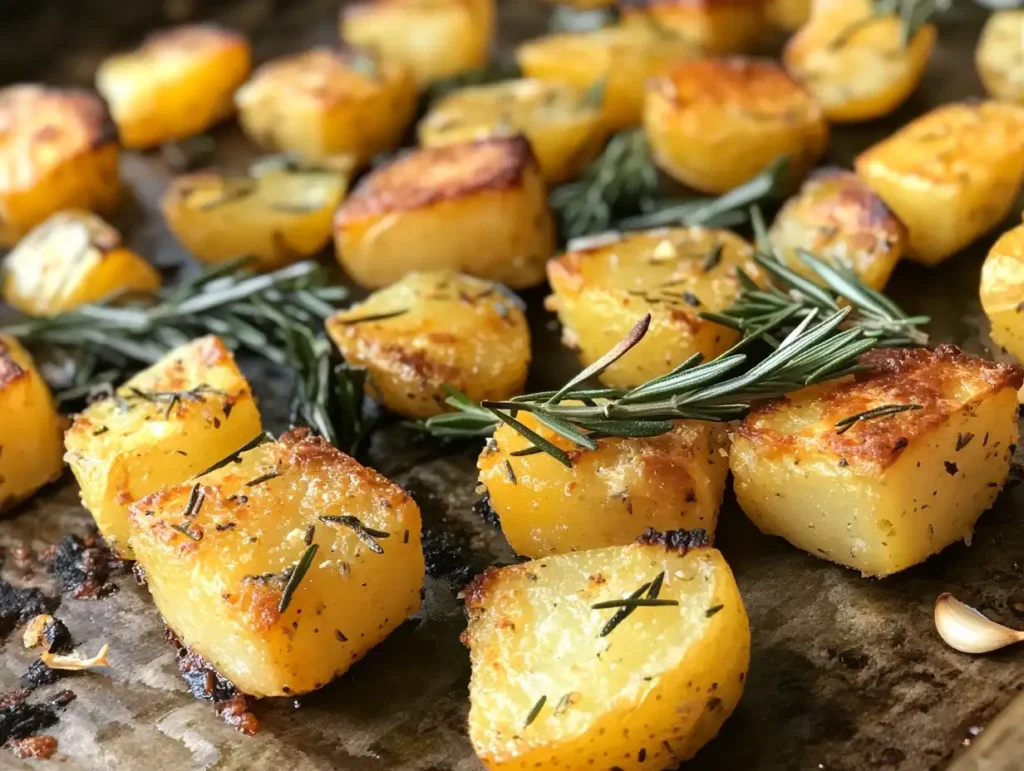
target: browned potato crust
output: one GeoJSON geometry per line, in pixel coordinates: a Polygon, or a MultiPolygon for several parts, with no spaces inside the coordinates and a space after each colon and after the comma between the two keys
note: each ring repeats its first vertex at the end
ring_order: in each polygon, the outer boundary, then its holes
{"type": "Polygon", "coordinates": [[[765,0],[619,0],[625,23],[634,24],[657,25],[664,28],[665,32],[677,35],[709,52],[736,53],[751,50],[761,37],[764,27],[764,10],[765,0]]]}
{"type": "Polygon", "coordinates": [[[791,179],[798,180],[823,155],[828,142],[828,127],[821,110],[812,98],[773,61],[722,57],[680,64],[648,83],[644,113],[644,127],[657,164],[676,179],[696,189],[721,194],[754,177],[779,156],[788,156],[791,179]]]}
{"type": "Polygon", "coordinates": [[[0,245],[11,246],[22,236],[53,213],[66,208],[78,208],[109,214],[116,208],[119,198],[117,133],[105,104],[93,94],[82,90],[53,88],[32,84],[11,86],[0,90],[0,245]]]}
{"type": "Polygon", "coordinates": [[[554,250],[554,225],[548,206],[546,189],[528,142],[519,136],[413,151],[366,176],[338,211],[335,220],[335,242],[341,266],[360,284],[371,287],[386,286],[413,270],[453,269],[520,289],[543,281],[544,263],[554,250]]]}

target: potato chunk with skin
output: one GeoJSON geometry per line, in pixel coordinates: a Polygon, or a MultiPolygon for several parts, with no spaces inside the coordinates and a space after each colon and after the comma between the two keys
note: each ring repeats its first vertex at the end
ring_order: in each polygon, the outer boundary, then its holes
{"type": "Polygon", "coordinates": [[[120,193],[117,134],[105,104],[95,95],[82,90],[52,88],[36,85],[15,85],[0,90],[0,246],[12,246],[25,234],[52,214],[63,209],[78,208],[109,214],[117,207],[120,193]]]}
{"type": "Polygon", "coordinates": [[[234,92],[248,77],[252,69],[250,45],[242,34],[212,25],[201,24],[177,27],[152,33],[133,51],[111,56],[100,65],[96,77],[97,89],[109,104],[123,145],[129,148],[146,148],[201,133],[234,114],[234,92]]]}
{"type": "Polygon", "coordinates": [[[474,401],[507,399],[522,392],[530,361],[530,336],[521,300],[500,285],[448,271],[414,272],[391,286],[372,294],[367,300],[332,316],[327,322],[327,330],[347,362],[368,368],[367,390],[393,412],[410,417],[427,417],[445,411],[446,385],[463,391],[474,401]]]}
{"type": "Polygon", "coordinates": [[[804,85],[820,105],[829,121],[840,123],[869,121],[889,114],[902,104],[918,86],[925,70],[936,40],[936,28],[929,24],[923,25],[905,48],[902,39],[902,23],[897,13],[876,15],[872,0],[841,0],[816,9],[809,22],[792,37],[784,52],[784,64],[792,76],[804,85]]]}
{"type": "Polygon", "coordinates": [[[855,171],[878,194],[909,229],[909,258],[927,265],[938,264],[981,237],[1008,215],[1024,176],[1024,108],[996,102],[948,104],[931,111],[856,157],[855,171]]]}
{"type": "Polygon", "coordinates": [[[648,83],[644,112],[644,129],[657,164],[670,175],[693,188],[710,193],[723,193],[753,178],[778,157],[789,157],[788,172],[797,181],[824,154],[828,139],[828,127],[817,103],[776,64],[767,60],[707,59],[679,65],[648,83]]]}
{"type": "Polygon", "coordinates": [[[750,244],[729,231],[693,227],[624,234],[618,241],[573,251],[548,262],[548,277],[554,293],[546,302],[548,309],[557,312],[563,328],[563,343],[578,350],[582,365],[589,366],[623,339],[645,312],[653,314],[649,330],[643,341],[602,373],[601,382],[613,387],[633,387],[670,371],[697,352],[710,359],[725,351],[739,339],[735,331],[699,318],[699,311],[718,312],[730,306],[741,288],[734,269],[740,267],[751,276],[759,276],[750,244]]]}
{"type": "Polygon", "coordinates": [[[13,337],[0,335],[0,513],[30,496],[38,489],[59,477],[63,470],[63,436],[64,420],[58,413],[51,393],[29,354],[13,337]]]}
{"type": "Polygon", "coordinates": [[[39,316],[55,315],[118,293],[133,291],[151,291],[159,288],[161,281],[159,273],[137,254],[125,247],[118,232],[96,215],[82,211],[65,211],[52,216],[31,231],[5,259],[3,274],[3,297],[9,304],[27,314],[39,316]]]}
{"type": "Polygon", "coordinates": [[[798,195],[788,200],[779,212],[769,232],[769,240],[790,267],[809,277],[818,278],[797,256],[797,249],[803,249],[827,260],[837,260],[850,267],[865,284],[879,290],[883,289],[903,253],[908,238],[906,228],[878,196],[854,173],[830,167],[816,172],[805,182],[798,195]]]}
{"type": "Polygon", "coordinates": [[[208,467],[259,434],[262,424],[249,387],[230,353],[218,338],[210,335],[173,350],[151,367],[137,374],[116,391],[114,397],[95,402],[76,417],[65,438],[67,452],[65,457],[80,485],[83,504],[93,516],[103,536],[122,557],[132,558],[127,513],[128,504],[165,486],[177,484],[208,467]]]}
{"type": "Polygon", "coordinates": [[[754,410],[741,424],[734,438],[730,463],[739,505],[762,531],[782,537],[812,554],[858,570],[865,576],[884,576],[906,569],[960,539],[969,541],[975,521],[993,502],[1006,481],[1018,433],[1016,393],[1024,381],[1024,371],[1015,366],[984,362],[947,345],[935,349],[887,349],[870,352],[863,360],[877,369],[852,379],[810,387],[754,410]],[[887,405],[917,405],[919,409],[863,420],[844,431],[835,425],[846,418],[887,405]]]}
{"type": "Polygon", "coordinates": [[[248,255],[253,256],[262,269],[274,269],[319,253],[331,240],[334,214],[346,191],[349,179],[349,172],[325,168],[275,170],[262,175],[228,175],[211,172],[198,172],[175,177],[162,197],[161,208],[169,227],[181,243],[202,262],[217,263],[248,255]]]}
{"type": "Polygon", "coordinates": [[[756,46],[764,30],[764,0],[619,0],[625,23],[659,27],[666,33],[676,34],[704,51],[723,53],[738,53],[748,51],[756,46]]]}
{"type": "Polygon", "coordinates": [[[721,425],[694,421],[678,421],[671,432],[652,438],[599,438],[596,451],[580,448],[539,423],[528,413],[520,413],[516,418],[570,455],[572,469],[545,453],[518,456],[512,455],[532,445],[510,426],[501,425],[479,458],[480,481],[486,486],[492,508],[498,514],[505,537],[517,553],[536,558],[568,552],[631,543],[649,527],[662,530],[701,528],[713,537],[728,471],[726,431],[721,425]]]}
{"type": "Polygon", "coordinates": [[[991,324],[991,336],[994,341],[1012,354],[1020,361],[1024,361],[1024,225],[1019,225],[1006,233],[994,244],[983,265],[980,287],[980,297],[983,309],[991,324]]]}
{"type": "Polygon", "coordinates": [[[555,250],[554,224],[548,204],[547,190],[527,141],[519,136],[413,151],[366,176],[338,211],[334,221],[336,253],[343,268],[360,285],[376,288],[391,284],[413,270],[451,269],[502,283],[517,289],[536,285],[543,280],[545,262],[555,250]]]}
{"type": "Polygon", "coordinates": [[[495,24],[494,0],[372,0],[347,4],[341,9],[341,38],[348,44],[374,50],[385,59],[399,62],[407,66],[421,85],[482,67],[486,64],[495,24]]]}
{"type": "Polygon", "coordinates": [[[1000,10],[991,14],[982,32],[976,52],[976,61],[978,72],[988,93],[996,98],[1024,105],[1024,10],[1000,10]]]}
{"type": "Polygon", "coordinates": [[[338,154],[349,154],[360,166],[380,152],[397,146],[413,118],[416,106],[416,88],[410,72],[404,65],[388,61],[379,61],[364,53],[336,51],[323,47],[270,61],[257,69],[253,76],[235,95],[241,126],[251,139],[263,148],[291,152],[306,159],[315,160],[338,154]]]}
{"type": "Polygon", "coordinates": [[[471,650],[469,734],[475,750],[488,770],[618,768],[627,771],[669,768],[691,757],[716,734],[741,698],[750,658],[750,627],[735,580],[721,553],[707,546],[700,531],[647,532],[638,543],[562,555],[486,571],[464,591],[470,623],[462,638],[471,650]],[[594,609],[594,604],[624,599],[658,582],[657,599],[678,604],[638,608],[602,636],[619,609],[594,609]]]}
{"type": "Polygon", "coordinates": [[[527,77],[566,82],[586,91],[603,80],[604,84],[603,114],[606,126],[612,132],[635,126],[641,122],[645,81],[677,61],[685,61],[699,55],[694,45],[678,36],[661,31],[649,25],[616,25],[588,32],[552,34],[524,42],[516,50],[517,63],[527,77]]]}
{"type": "Polygon", "coordinates": [[[424,572],[419,509],[406,492],[304,429],[241,454],[238,459],[209,473],[163,489],[138,501],[130,510],[133,541],[155,603],[170,628],[240,690],[259,697],[302,694],[319,688],[343,673],[419,608],[424,572]]]}
{"type": "Polygon", "coordinates": [[[590,95],[569,84],[537,79],[519,79],[491,85],[467,88],[451,94],[433,106],[418,127],[420,143],[427,148],[521,133],[528,139],[545,180],[550,183],[560,183],[576,177],[599,154],[607,136],[599,104],[590,104],[590,95]]]}

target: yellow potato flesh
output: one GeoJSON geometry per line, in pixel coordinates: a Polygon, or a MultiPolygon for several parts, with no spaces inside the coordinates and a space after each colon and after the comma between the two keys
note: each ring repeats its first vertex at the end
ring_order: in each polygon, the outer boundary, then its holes
{"type": "Polygon", "coordinates": [[[259,696],[300,694],[319,688],[345,671],[419,608],[424,571],[418,507],[404,491],[319,439],[295,432],[243,454],[239,460],[198,478],[166,488],[137,502],[130,512],[136,553],[158,609],[173,631],[243,692],[259,696]],[[313,545],[317,548],[286,603],[283,599],[296,566],[313,545]],[[372,530],[379,554],[359,536],[359,527],[372,530]],[[354,525],[324,522],[320,517],[355,517],[354,525]],[[189,506],[193,495],[202,496],[202,504],[189,506]]]}
{"type": "Polygon", "coordinates": [[[494,0],[377,0],[370,2],[352,3],[341,10],[341,38],[349,44],[374,50],[386,59],[402,63],[409,68],[420,85],[483,67],[486,63],[493,35],[495,19],[494,0]]]}
{"type": "Polygon", "coordinates": [[[141,257],[122,245],[120,234],[97,216],[83,211],[66,211],[54,215],[31,231],[5,259],[3,274],[3,297],[9,304],[30,315],[49,316],[72,310],[77,306],[133,291],[147,292],[160,288],[160,275],[141,257]]]}
{"type": "Polygon", "coordinates": [[[568,253],[548,263],[548,277],[554,292],[547,306],[558,313],[566,346],[577,348],[582,365],[590,365],[624,338],[635,323],[649,311],[653,316],[645,339],[601,374],[602,383],[615,387],[633,387],[668,372],[697,352],[709,359],[727,350],[738,338],[736,331],[699,318],[699,311],[718,312],[730,306],[741,288],[734,271],[738,266],[752,276],[759,275],[750,245],[729,231],[696,227],[658,230],[626,234],[616,242],[568,253]]]}
{"type": "Polygon", "coordinates": [[[1024,361],[1024,292],[1024,225],[1020,225],[1006,233],[993,245],[982,268],[980,291],[980,297],[983,309],[991,324],[991,336],[994,341],[1012,354],[1020,361],[1024,361]]]}
{"type": "Polygon", "coordinates": [[[537,558],[549,555],[631,543],[649,527],[661,530],[702,528],[713,538],[728,471],[726,431],[718,425],[693,421],[678,421],[671,432],[654,438],[600,438],[596,451],[578,447],[537,422],[530,413],[520,413],[518,420],[571,455],[572,469],[545,453],[519,456],[512,455],[532,445],[511,427],[501,426],[478,460],[481,482],[486,486],[492,508],[499,515],[503,534],[517,553],[537,558]]]}
{"type": "Polygon", "coordinates": [[[1017,391],[1022,379],[1018,369],[970,358],[947,345],[934,352],[919,350],[869,354],[881,369],[860,381],[814,386],[748,415],[734,438],[730,463],[739,505],[763,532],[781,536],[811,554],[858,570],[865,576],[885,576],[915,565],[959,539],[969,541],[975,521],[994,501],[1007,478],[1017,434],[1017,391]],[[888,404],[917,404],[921,409],[860,422],[844,433],[836,433],[840,419],[888,404]]]}
{"type": "Polygon", "coordinates": [[[989,94],[996,98],[1024,105],[1024,10],[1000,10],[991,14],[981,34],[976,53],[977,70],[989,94]]]}
{"type": "Polygon", "coordinates": [[[790,74],[803,84],[819,103],[830,121],[840,123],[868,121],[887,115],[901,105],[917,87],[925,70],[936,40],[936,28],[929,24],[924,25],[904,47],[902,36],[902,22],[896,14],[876,15],[871,0],[844,0],[815,12],[808,23],[789,41],[784,56],[784,63],[790,74]]]}
{"type": "Polygon", "coordinates": [[[127,512],[128,504],[163,487],[179,483],[231,453],[261,432],[261,421],[248,384],[230,354],[217,337],[200,338],[173,351],[119,388],[114,397],[93,403],[76,417],[66,436],[66,458],[80,486],[83,504],[92,515],[105,539],[124,557],[132,557],[127,512]]]}
{"type": "Polygon", "coordinates": [[[459,389],[476,402],[486,399],[504,400],[522,392],[530,360],[530,335],[520,299],[495,284],[450,271],[415,272],[389,287],[374,293],[365,301],[332,316],[327,322],[328,331],[348,363],[366,367],[370,375],[367,387],[390,410],[409,417],[425,417],[445,411],[446,385],[459,389]]]}
{"type": "Polygon", "coordinates": [[[1012,207],[1024,174],[1024,108],[996,102],[950,104],[934,109],[861,154],[854,163],[857,172],[909,229],[909,258],[927,265],[936,265],[958,252],[1004,219],[1012,207]]]}
{"type": "Polygon", "coordinates": [[[258,176],[229,176],[206,172],[183,175],[174,179],[162,198],[162,210],[170,228],[181,243],[202,262],[216,263],[251,255],[261,269],[274,269],[313,255],[322,250],[331,240],[333,216],[346,191],[349,174],[323,169],[274,171],[258,176]]]}
{"type": "Polygon", "coordinates": [[[585,91],[599,82],[604,81],[604,120],[608,130],[617,131],[639,125],[643,110],[644,84],[648,78],[661,72],[675,62],[691,59],[699,54],[693,44],[681,38],[659,32],[648,25],[617,25],[590,32],[553,34],[528,41],[517,48],[516,60],[527,77],[570,83],[585,91]]]}
{"type": "Polygon", "coordinates": [[[435,105],[419,125],[418,131],[421,144],[426,148],[518,133],[524,135],[530,143],[545,180],[550,183],[564,182],[574,177],[599,154],[606,135],[599,106],[587,104],[588,95],[571,85],[534,79],[521,79],[492,85],[469,88],[451,94],[435,105]]]}
{"type": "Polygon", "coordinates": [[[27,498],[45,484],[59,477],[63,469],[63,419],[58,413],[50,391],[26,350],[12,337],[0,335],[0,512],[27,498]]]}
{"type": "Polygon", "coordinates": [[[251,69],[251,54],[249,44],[242,35],[209,25],[194,25],[175,28],[152,35],[135,51],[112,56],[102,63],[97,72],[97,89],[110,105],[123,145],[130,148],[144,148],[202,133],[234,113],[234,92],[249,76],[251,69]]]}
{"type": "Polygon", "coordinates": [[[732,574],[719,552],[705,546],[689,550],[652,542],[552,557],[487,572],[465,591],[470,623],[464,637],[471,655],[469,734],[474,747],[487,769],[572,769],[617,767],[627,771],[672,767],[695,754],[715,734],[740,700],[749,661],[750,633],[746,614],[732,574]],[[638,608],[605,637],[600,633],[616,610],[594,610],[592,604],[626,597],[664,573],[659,599],[675,600],[679,605],[638,608]]]}

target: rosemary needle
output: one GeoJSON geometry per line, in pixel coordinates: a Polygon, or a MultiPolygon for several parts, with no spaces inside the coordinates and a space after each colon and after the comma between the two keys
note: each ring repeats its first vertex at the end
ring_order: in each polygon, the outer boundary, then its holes
{"type": "Polygon", "coordinates": [[[284,613],[290,604],[293,595],[296,590],[308,571],[318,550],[318,544],[311,544],[306,549],[300,559],[293,568],[283,589],[278,609],[279,613],[284,613]]]}

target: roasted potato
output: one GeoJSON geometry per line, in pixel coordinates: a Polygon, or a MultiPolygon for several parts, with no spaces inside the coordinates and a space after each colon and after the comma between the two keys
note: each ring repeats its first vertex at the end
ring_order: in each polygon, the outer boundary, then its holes
{"type": "Polygon", "coordinates": [[[13,337],[0,335],[0,512],[31,496],[37,489],[59,477],[63,469],[63,437],[64,421],[57,411],[52,395],[29,354],[13,337]]]}
{"type": "Polygon", "coordinates": [[[131,148],[146,148],[201,133],[234,114],[234,92],[248,77],[252,68],[250,45],[242,34],[207,24],[198,24],[158,31],[148,36],[138,48],[130,52],[111,56],[100,65],[96,77],[97,89],[110,106],[123,146],[131,148]]]}
{"type": "Polygon", "coordinates": [[[909,258],[927,265],[940,263],[977,239],[1003,220],[1011,209],[1024,175],[1024,108],[997,102],[947,104],[931,111],[859,155],[855,165],[857,173],[869,184],[909,229],[909,258]]]}
{"type": "Polygon", "coordinates": [[[644,129],[657,165],[670,175],[694,189],[712,193],[723,193],[753,178],[778,157],[789,157],[788,173],[796,181],[824,154],[828,139],[828,127],[817,103],[778,66],[767,60],[724,59],[706,59],[678,65],[648,83],[644,109],[644,129]]]}
{"type": "Polygon", "coordinates": [[[715,735],[736,706],[743,691],[750,657],[750,627],[734,577],[720,553],[707,546],[700,531],[649,532],[635,544],[567,554],[486,571],[464,591],[470,623],[462,638],[471,651],[469,734],[474,748],[488,770],[617,768],[627,771],[669,768],[692,756],[715,735]],[[594,608],[599,603],[637,597],[638,592],[677,604],[637,608],[624,619],[621,610],[594,608]]]}
{"type": "Polygon", "coordinates": [[[600,101],[570,84],[536,79],[519,79],[490,85],[467,88],[451,94],[435,105],[418,125],[420,143],[427,148],[483,139],[495,136],[524,135],[530,143],[545,180],[550,183],[560,183],[576,177],[600,152],[607,135],[603,120],[600,101]]]}
{"type": "Polygon", "coordinates": [[[765,0],[620,0],[624,23],[653,27],[663,34],[674,34],[707,52],[734,53],[748,51],[755,47],[763,34],[765,0]]]}
{"type": "Polygon", "coordinates": [[[300,694],[317,689],[343,673],[419,608],[424,572],[419,509],[406,492],[325,442],[300,430],[240,454],[236,460],[206,474],[164,488],[138,501],[130,510],[133,543],[157,607],[172,630],[242,691],[260,697],[300,694]]]}
{"type": "Polygon", "coordinates": [[[544,264],[555,248],[554,224],[548,205],[546,187],[527,141],[519,136],[413,151],[367,175],[337,212],[334,223],[336,252],[341,265],[356,282],[367,287],[383,287],[416,270],[452,269],[521,289],[543,281],[544,264]]]}
{"type": "Polygon", "coordinates": [[[1024,105],[1024,10],[1000,10],[991,14],[981,34],[976,53],[976,61],[978,72],[988,93],[996,98],[1024,105]]]}
{"type": "Polygon", "coordinates": [[[582,365],[590,365],[623,339],[644,313],[651,312],[652,320],[646,338],[601,374],[601,381],[612,387],[633,387],[670,371],[697,352],[710,359],[725,351],[738,340],[737,332],[698,317],[700,311],[718,312],[730,306],[741,288],[734,271],[738,266],[752,276],[759,276],[750,244],[729,231],[694,227],[625,234],[614,242],[570,252],[548,262],[548,277],[554,293],[546,302],[548,309],[556,312],[563,327],[563,343],[578,350],[582,365]]]}
{"type": "Polygon", "coordinates": [[[784,31],[791,32],[796,31],[807,23],[810,18],[814,4],[814,0],[767,0],[765,11],[766,18],[770,24],[784,31]]]}
{"type": "Polygon", "coordinates": [[[261,432],[261,421],[248,384],[238,369],[231,354],[217,337],[207,336],[176,349],[148,369],[128,380],[112,397],[95,402],[76,417],[65,438],[67,452],[65,457],[80,485],[83,504],[93,516],[103,536],[121,556],[132,558],[127,515],[128,504],[159,489],[179,483],[229,454],[261,432]]]}
{"type": "Polygon", "coordinates": [[[31,231],[6,258],[3,271],[3,300],[25,313],[38,316],[56,315],[81,305],[125,292],[156,290],[161,284],[160,274],[141,257],[124,246],[119,232],[97,216],[83,211],[64,211],[52,216],[31,231]]]}
{"type": "Polygon", "coordinates": [[[365,367],[370,375],[366,389],[391,411],[410,417],[427,417],[445,411],[446,386],[457,388],[475,401],[507,399],[522,392],[530,361],[530,336],[521,300],[500,285],[449,271],[413,272],[394,284],[369,296],[368,300],[334,314],[327,322],[327,330],[348,363],[365,367]]]}
{"type": "Polygon", "coordinates": [[[642,117],[645,81],[675,62],[694,58],[699,54],[694,45],[675,35],[666,33],[649,25],[612,26],[588,32],[552,34],[522,43],[515,52],[518,65],[526,76],[545,80],[566,82],[586,91],[603,82],[603,111],[606,129],[616,131],[638,125],[642,117]]]}
{"type": "Polygon", "coordinates": [[[873,0],[840,0],[816,9],[809,22],[798,31],[787,45],[783,59],[786,68],[817,100],[829,121],[840,123],[869,121],[889,114],[904,102],[916,88],[922,77],[936,40],[935,26],[928,24],[922,26],[907,45],[903,45],[902,21],[896,13],[877,15],[873,0]]]}
{"type": "Polygon", "coordinates": [[[402,63],[410,69],[419,84],[425,84],[482,67],[486,64],[495,24],[494,0],[365,0],[344,5],[341,12],[341,37],[346,43],[376,51],[383,59],[402,63]]]}
{"type": "Polygon", "coordinates": [[[632,543],[649,527],[666,530],[701,528],[713,536],[728,472],[726,431],[719,425],[694,421],[678,421],[671,432],[652,438],[605,438],[597,440],[597,450],[582,449],[539,423],[530,413],[520,413],[516,418],[571,456],[572,469],[545,453],[520,456],[514,455],[532,445],[511,427],[501,425],[478,459],[481,483],[486,487],[491,507],[499,515],[502,531],[515,552],[534,558],[563,553],[632,543]]]}
{"type": "Polygon", "coordinates": [[[1015,366],[984,362],[947,345],[935,349],[880,349],[867,354],[863,360],[877,369],[854,378],[810,387],[754,410],[742,423],[734,437],[730,461],[738,502],[761,531],[780,536],[807,552],[860,571],[864,576],[884,576],[906,569],[960,539],[969,541],[975,521],[993,502],[1006,481],[1017,436],[1017,391],[1024,381],[1024,371],[1015,366]],[[851,422],[853,417],[892,404],[916,409],[851,422]]]}
{"type": "Polygon", "coordinates": [[[161,205],[168,226],[181,243],[202,262],[215,263],[248,255],[254,256],[262,269],[273,269],[316,254],[331,242],[333,217],[348,187],[350,169],[321,167],[317,168],[283,168],[262,174],[229,175],[212,172],[196,172],[175,177],[163,195],[161,205]]]}
{"type": "Polygon", "coordinates": [[[117,134],[105,104],[95,95],[81,90],[52,88],[36,85],[18,85],[0,89],[0,246],[12,246],[30,230],[55,212],[70,208],[80,208],[109,215],[116,208],[120,192],[117,134]]]}
{"type": "Polygon", "coordinates": [[[588,10],[604,8],[610,8],[616,5],[617,0],[545,0],[545,2],[562,6],[567,6],[579,10],[588,10]]]}
{"type": "Polygon", "coordinates": [[[309,160],[318,160],[335,154],[350,154],[358,165],[364,164],[379,152],[396,147],[412,120],[416,106],[416,88],[409,69],[396,62],[379,60],[363,52],[340,52],[323,47],[269,61],[257,69],[253,76],[235,95],[241,126],[254,142],[267,149],[288,151],[309,160]]]}
{"type": "Polygon", "coordinates": [[[1019,360],[1024,361],[1024,225],[1019,225],[1006,233],[994,244],[984,263],[981,276],[980,297],[983,309],[991,324],[991,336],[994,341],[1012,354],[1019,360]]]}
{"type": "Polygon", "coordinates": [[[827,260],[839,261],[852,269],[865,284],[879,290],[883,289],[905,248],[908,237],[906,228],[879,197],[854,173],[839,169],[831,168],[818,171],[807,180],[797,195],[787,201],[778,214],[769,232],[769,241],[789,266],[809,277],[817,277],[797,256],[797,249],[803,249],[827,260]]]}

